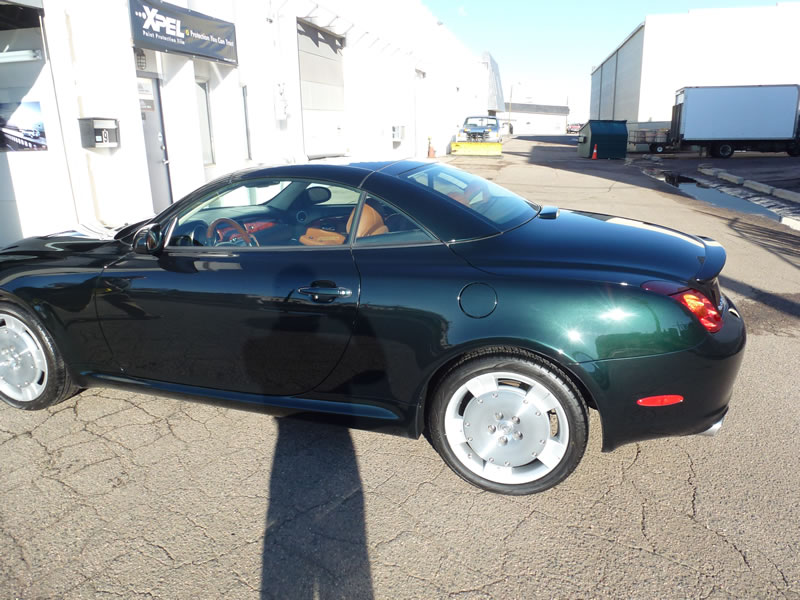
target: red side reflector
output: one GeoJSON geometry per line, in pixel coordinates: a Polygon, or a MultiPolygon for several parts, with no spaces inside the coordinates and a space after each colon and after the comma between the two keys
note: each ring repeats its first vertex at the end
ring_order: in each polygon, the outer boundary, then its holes
{"type": "Polygon", "coordinates": [[[684,397],[679,395],[660,395],[656,396],[652,396],[638,399],[637,404],[641,406],[658,407],[671,405],[683,402],[684,397]]]}

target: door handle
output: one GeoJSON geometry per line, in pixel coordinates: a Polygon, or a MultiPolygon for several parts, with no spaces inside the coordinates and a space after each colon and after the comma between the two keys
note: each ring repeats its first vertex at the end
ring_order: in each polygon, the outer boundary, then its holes
{"type": "Polygon", "coordinates": [[[311,297],[312,301],[317,302],[331,302],[337,298],[347,298],[352,296],[352,291],[349,289],[341,287],[302,287],[297,290],[300,294],[306,295],[311,297]]]}
{"type": "Polygon", "coordinates": [[[163,159],[161,164],[168,165],[170,161],[168,160],[170,159],[163,159]]]}

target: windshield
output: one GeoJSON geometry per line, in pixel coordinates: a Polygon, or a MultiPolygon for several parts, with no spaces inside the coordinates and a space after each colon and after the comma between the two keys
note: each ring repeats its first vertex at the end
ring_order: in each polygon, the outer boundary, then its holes
{"type": "Polygon", "coordinates": [[[412,182],[458,202],[478,214],[483,219],[489,222],[502,232],[507,231],[524,223],[535,216],[541,207],[500,186],[477,176],[455,168],[439,164],[433,164],[412,171],[401,176],[412,182]]]}
{"type": "Polygon", "coordinates": [[[498,125],[497,119],[493,117],[468,117],[465,122],[465,126],[495,127],[499,126],[498,125]]]}

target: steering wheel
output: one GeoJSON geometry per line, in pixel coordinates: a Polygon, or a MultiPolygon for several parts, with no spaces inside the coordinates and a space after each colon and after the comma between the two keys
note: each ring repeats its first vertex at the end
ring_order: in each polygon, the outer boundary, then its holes
{"type": "Polygon", "coordinates": [[[243,227],[237,222],[229,218],[218,218],[211,223],[207,229],[206,236],[209,239],[214,239],[216,242],[217,234],[216,229],[218,225],[223,224],[229,225],[235,229],[237,233],[241,234],[242,239],[249,245],[259,246],[257,239],[249,234],[244,227],[243,227]]]}

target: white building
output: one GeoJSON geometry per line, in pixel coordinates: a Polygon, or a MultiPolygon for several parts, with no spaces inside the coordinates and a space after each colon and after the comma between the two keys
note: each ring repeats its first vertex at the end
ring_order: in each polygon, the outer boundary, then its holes
{"type": "Polygon", "coordinates": [[[399,4],[384,0],[175,0],[171,5],[155,0],[18,0],[0,3],[0,126],[4,132],[0,152],[0,247],[22,237],[68,229],[78,223],[116,226],[144,218],[213,178],[245,166],[302,162],[322,157],[343,157],[341,161],[428,156],[428,140],[439,155],[445,152],[455,126],[465,115],[487,113],[487,67],[480,57],[472,54],[417,0],[399,4]]]}
{"type": "Polygon", "coordinates": [[[569,113],[569,106],[535,104],[514,102],[515,103],[505,103],[505,111],[497,114],[503,129],[515,135],[562,135],[566,133],[567,120],[569,113]]]}
{"type": "Polygon", "coordinates": [[[592,72],[590,118],[625,120],[636,123],[671,121],[676,90],[691,86],[756,85],[800,83],[800,61],[796,60],[798,33],[800,29],[800,3],[794,2],[761,7],[690,10],[682,14],[650,15],[592,72]]]}

